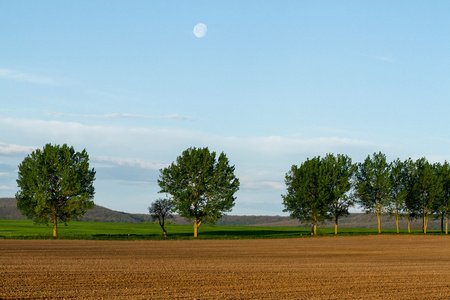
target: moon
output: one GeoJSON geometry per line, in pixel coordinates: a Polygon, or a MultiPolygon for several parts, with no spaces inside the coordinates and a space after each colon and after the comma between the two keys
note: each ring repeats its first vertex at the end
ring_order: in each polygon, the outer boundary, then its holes
{"type": "Polygon", "coordinates": [[[198,38],[201,38],[205,36],[207,32],[207,26],[205,24],[201,23],[200,23],[196,25],[195,26],[193,30],[194,35],[198,38]]]}

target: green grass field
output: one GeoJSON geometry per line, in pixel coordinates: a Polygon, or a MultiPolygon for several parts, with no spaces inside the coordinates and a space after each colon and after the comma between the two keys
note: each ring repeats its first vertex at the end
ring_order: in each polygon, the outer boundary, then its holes
{"type": "MultiPolygon", "coordinates": [[[[67,227],[62,224],[58,225],[58,239],[65,239],[113,240],[165,240],[194,239],[193,234],[193,227],[190,225],[183,225],[167,224],[168,238],[163,237],[161,229],[158,224],[152,223],[142,223],[138,224],[120,223],[84,222],[70,222],[67,227]]],[[[310,228],[294,227],[267,227],[245,226],[213,226],[203,225],[199,227],[199,235],[198,239],[254,239],[287,238],[310,237],[310,228]]],[[[47,239],[52,238],[52,227],[48,226],[36,225],[31,221],[15,220],[0,220],[0,239],[47,239]]],[[[376,229],[353,229],[343,228],[339,230],[339,235],[357,235],[378,234],[376,229]]],[[[334,235],[334,228],[318,228],[318,235],[325,236],[330,236],[334,235]]],[[[382,234],[396,234],[395,229],[384,229],[382,234]]],[[[432,231],[428,234],[438,234],[440,231],[432,231]]],[[[401,230],[401,234],[407,234],[407,230],[401,230]]],[[[413,234],[422,234],[416,229],[413,234]]]]}

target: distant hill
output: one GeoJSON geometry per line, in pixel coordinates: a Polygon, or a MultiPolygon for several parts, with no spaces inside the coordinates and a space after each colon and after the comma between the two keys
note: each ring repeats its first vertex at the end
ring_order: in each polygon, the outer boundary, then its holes
{"type": "MultiPolygon", "coordinates": [[[[300,222],[285,216],[240,216],[226,215],[217,222],[217,225],[255,226],[274,226],[309,227],[310,224],[300,222]]],[[[87,211],[80,221],[97,222],[130,223],[140,223],[152,221],[150,215],[146,214],[133,214],[115,211],[95,204],[93,209],[87,211]]],[[[339,220],[339,227],[344,228],[377,228],[377,220],[375,215],[359,213],[355,213],[339,220]]],[[[15,198],[0,198],[0,219],[11,219],[24,220],[26,219],[17,208],[17,202],[15,198]]],[[[382,216],[382,228],[395,228],[395,220],[388,217],[390,216],[382,216]]],[[[429,229],[440,229],[440,220],[434,220],[430,218],[429,229]]],[[[174,220],[168,220],[177,224],[191,224],[179,216],[175,216],[174,220]]],[[[412,222],[412,229],[421,229],[422,225],[421,220],[416,220],[412,222]]],[[[400,223],[400,228],[404,229],[407,228],[407,222],[404,218],[400,223]]],[[[334,227],[334,223],[330,222],[323,224],[319,227],[334,227]]]]}
{"type": "Polygon", "coordinates": [[[0,219],[11,219],[22,220],[26,220],[26,219],[17,208],[17,200],[14,198],[0,198],[0,219]]]}
{"type": "MultiPolygon", "coordinates": [[[[141,214],[130,214],[122,212],[115,211],[98,205],[95,205],[93,209],[87,211],[86,213],[80,220],[84,221],[93,222],[102,222],[125,223],[140,223],[150,221],[150,215],[141,214]]],[[[17,200],[14,198],[0,198],[0,219],[9,219],[26,220],[26,217],[21,214],[20,210],[17,209],[17,200]]]]}

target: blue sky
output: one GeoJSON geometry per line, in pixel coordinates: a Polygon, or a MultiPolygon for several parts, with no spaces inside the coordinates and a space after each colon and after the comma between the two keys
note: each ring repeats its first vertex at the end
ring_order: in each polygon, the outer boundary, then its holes
{"type": "Polygon", "coordinates": [[[35,148],[41,148],[47,143],[72,145],[78,151],[87,149],[96,172],[96,204],[124,212],[145,213],[151,202],[160,197],[157,181],[159,170],[169,164],[188,147],[207,147],[216,152],[225,152],[242,183],[232,215],[283,215],[281,195],[285,193],[284,176],[293,164],[301,164],[306,158],[329,153],[347,154],[357,163],[374,152],[383,151],[390,159],[427,157],[431,162],[450,160],[450,147],[448,114],[450,110],[450,3],[445,1],[258,1],[0,1],[0,197],[13,197],[16,191],[17,165],[35,148]],[[202,39],[192,33],[197,23],[205,23],[209,31],[202,39]]]}

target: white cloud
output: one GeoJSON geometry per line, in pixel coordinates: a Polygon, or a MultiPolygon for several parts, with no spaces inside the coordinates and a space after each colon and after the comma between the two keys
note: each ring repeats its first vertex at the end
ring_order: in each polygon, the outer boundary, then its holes
{"type": "Polygon", "coordinates": [[[128,180],[121,180],[121,184],[125,185],[134,186],[143,186],[145,187],[154,184],[152,181],[146,181],[128,180]]]}
{"type": "Polygon", "coordinates": [[[254,167],[250,167],[247,169],[238,168],[236,171],[236,176],[239,178],[241,190],[250,190],[254,191],[261,190],[281,191],[285,190],[284,179],[284,173],[276,170],[269,171],[262,168],[256,169],[254,167]]]}
{"type": "Polygon", "coordinates": [[[378,60],[391,63],[395,63],[396,61],[390,57],[388,56],[372,55],[363,55],[363,56],[371,59],[378,60]]]}
{"type": "Polygon", "coordinates": [[[314,155],[336,151],[347,147],[368,148],[375,146],[373,143],[366,141],[348,138],[330,137],[322,137],[305,139],[294,137],[269,136],[265,137],[251,137],[240,142],[246,142],[256,151],[270,155],[289,154],[310,154],[314,155]]]}
{"type": "MultiPolygon", "coordinates": [[[[13,140],[15,144],[0,143],[0,153],[29,153],[36,148],[29,146],[21,146],[19,142],[30,145],[61,144],[66,143],[73,146],[78,152],[85,147],[90,156],[92,165],[96,169],[98,182],[97,197],[108,207],[112,201],[119,201],[119,195],[129,188],[129,194],[138,199],[137,189],[144,195],[141,201],[158,192],[157,183],[158,171],[173,161],[188,147],[206,147],[217,152],[225,152],[230,161],[236,168],[236,175],[239,179],[241,186],[238,196],[240,209],[245,209],[246,205],[251,205],[261,202],[267,203],[267,207],[281,205],[280,195],[285,191],[284,176],[293,164],[300,164],[308,157],[330,153],[342,153],[354,158],[360,154],[362,158],[375,151],[382,151],[387,154],[393,149],[391,145],[378,145],[369,141],[342,137],[328,137],[306,138],[297,135],[287,136],[252,136],[246,137],[213,135],[198,131],[175,128],[163,128],[89,125],[76,122],[0,118],[0,131],[5,132],[4,141],[13,140]]],[[[129,211],[124,205],[122,210],[129,211]]]]}
{"type": "Polygon", "coordinates": [[[135,114],[121,113],[117,113],[98,115],[88,115],[74,114],[55,112],[48,112],[48,114],[53,115],[59,117],[74,117],[97,118],[130,118],[153,119],[166,119],[189,120],[193,120],[195,119],[189,116],[183,116],[178,114],[174,114],[163,116],[150,116],[135,114]]]}
{"type": "MultiPolygon", "coordinates": [[[[344,153],[353,158],[355,153],[364,153],[364,157],[375,150],[390,150],[389,146],[380,146],[368,141],[348,138],[333,137],[304,138],[297,136],[256,136],[244,137],[212,135],[203,132],[183,129],[88,125],[74,122],[34,120],[7,118],[0,118],[0,131],[8,133],[8,139],[21,140],[28,144],[35,144],[43,146],[47,143],[58,144],[66,143],[75,147],[78,152],[85,147],[90,156],[92,164],[97,171],[97,178],[102,184],[97,196],[105,201],[117,195],[125,185],[130,184],[157,193],[156,183],[158,176],[158,170],[165,167],[170,163],[188,147],[203,147],[208,146],[210,150],[226,153],[232,165],[236,166],[236,175],[240,180],[239,203],[252,203],[256,201],[267,201],[280,202],[279,198],[285,189],[284,176],[293,164],[300,164],[308,157],[330,153],[344,153]]],[[[0,153],[5,152],[21,151],[29,154],[34,147],[4,144],[0,145],[0,153]]]]}
{"type": "Polygon", "coordinates": [[[0,68],[0,78],[11,80],[14,80],[23,82],[41,84],[52,85],[56,84],[56,81],[52,78],[50,77],[38,76],[14,70],[2,68],[0,68]]]}
{"type": "Polygon", "coordinates": [[[0,186],[0,190],[13,190],[14,188],[8,186],[2,185],[0,186]]]}
{"type": "Polygon", "coordinates": [[[17,154],[28,154],[35,150],[36,148],[37,147],[29,146],[25,146],[12,144],[8,144],[1,142],[0,143],[0,154],[12,155],[17,154]]]}
{"type": "Polygon", "coordinates": [[[387,62],[391,62],[393,61],[389,58],[384,56],[375,56],[372,58],[379,60],[385,61],[387,62]]]}
{"type": "Polygon", "coordinates": [[[170,114],[172,115],[168,115],[161,117],[163,118],[170,119],[187,120],[194,120],[194,118],[189,116],[184,116],[177,114],[170,114]]]}
{"type": "Polygon", "coordinates": [[[107,163],[118,166],[123,166],[135,168],[140,168],[150,170],[155,170],[157,171],[167,166],[167,164],[159,163],[154,162],[140,159],[128,158],[124,158],[104,156],[90,156],[91,161],[94,162],[103,163],[107,163]]]}
{"type": "MultiPolygon", "coordinates": [[[[89,125],[73,122],[34,120],[6,118],[0,118],[0,130],[31,143],[41,145],[48,143],[67,143],[76,147],[86,148],[92,154],[103,154],[115,157],[134,156],[141,159],[150,154],[158,161],[172,161],[184,150],[189,147],[203,147],[207,146],[212,150],[219,152],[224,151],[233,163],[235,158],[255,163],[272,164],[288,161],[292,163],[298,163],[310,156],[323,155],[327,153],[339,153],[348,154],[351,158],[354,153],[363,153],[363,158],[374,151],[383,151],[391,149],[392,145],[378,145],[369,141],[349,138],[335,137],[302,138],[294,136],[287,136],[231,137],[205,134],[199,131],[180,129],[134,127],[89,125]]],[[[28,153],[35,149],[35,147],[0,144],[0,153],[15,152],[28,153]]],[[[144,161],[138,161],[128,160],[129,164],[153,167],[144,161]]]]}
{"type": "Polygon", "coordinates": [[[258,181],[258,179],[244,178],[239,178],[242,183],[240,188],[247,189],[255,189],[259,190],[262,189],[267,190],[265,189],[277,190],[281,191],[285,190],[285,186],[282,181],[268,181],[266,180],[258,181]]]}
{"type": "Polygon", "coordinates": [[[76,148],[85,148],[91,154],[93,149],[98,149],[97,153],[113,156],[123,156],[123,152],[128,156],[136,156],[138,153],[144,159],[146,155],[165,154],[163,156],[168,158],[156,158],[159,160],[174,159],[174,153],[178,154],[188,147],[198,145],[200,141],[205,141],[200,144],[205,145],[210,144],[211,140],[200,132],[196,132],[182,129],[174,129],[114,126],[87,125],[76,122],[34,120],[7,118],[0,118],[0,130],[6,132],[10,139],[18,140],[39,145],[44,145],[48,143],[57,144],[61,144],[65,143],[72,145],[76,148]]]}
{"type": "MultiPolygon", "coordinates": [[[[261,160],[261,155],[267,159],[264,163],[270,160],[296,160],[292,163],[299,163],[299,159],[330,153],[341,153],[346,154],[355,159],[360,159],[375,151],[381,151],[387,154],[396,149],[394,145],[387,144],[381,145],[370,141],[345,137],[326,137],[304,138],[297,136],[252,136],[244,137],[215,135],[197,131],[179,128],[132,127],[120,126],[88,125],[77,122],[54,121],[5,118],[0,118],[0,130],[16,140],[22,140],[29,144],[42,145],[49,143],[67,143],[76,147],[86,148],[90,154],[92,149],[103,149],[98,153],[112,156],[146,158],[142,155],[147,154],[160,161],[172,161],[184,150],[189,147],[207,147],[211,150],[218,152],[224,151],[230,159],[234,157],[246,157],[251,161],[256,159],[261,160]]],[[[34,147],[29,147],[22,151],[27,154],[34,147]]]]}

